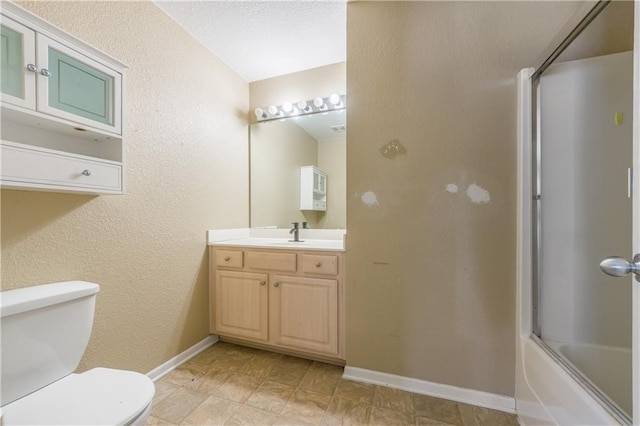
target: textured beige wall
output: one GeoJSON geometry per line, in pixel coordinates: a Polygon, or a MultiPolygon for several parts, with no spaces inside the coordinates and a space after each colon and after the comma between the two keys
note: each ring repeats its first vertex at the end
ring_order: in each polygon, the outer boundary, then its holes
{"type": "Polygon", "coordinates": [[[206,337],[208,333],[208,303],[206,243],[206,229],[248,226],[248,175],[247,120],[249,89],[246,83],[150,2],[32,2],[19,4],[129,65],[125,89],[126,176],[127,194],[120,196],[93,196],[2,190],[2,289],[9,289],[56,281],[78,279],[100,283],[93,334],[80,368],[106,366],[147,372],[206,337]]]}
{"type": "Polygon", "coordinates": [[[327,174],[327,211],[320,218],[319,223],[319,227],[325,229],[346,229],[346,137],[342,137],[322,140],[318,142],[318,168],[327,174]]]}
{"type": "Polygon", "coordinates": [[[514,395],[515,184],[516,122],[516,72],[531,64],[579,5],[566,2],[352,2],[348,4],[347,43],[348,124],[347,135],[347,209],[348,236],[346,302],[346,353],[347,365],[505,395],[514,395]],[[407,152],[396,151],[380,149],[395,139],[407,152]]]}
{"type": "Polygon", "coordinates": [[[311,165],[316,165],[318,160],[318,142],[314,138],[290,120],[266,122],[251,126],[251,226],[276,226],[280,228],[289,228],[291,223],[307,221],[314,228],[317,224],[317,218],[315,214],[305,216],[300,209],[300,166],[311,165]]]}

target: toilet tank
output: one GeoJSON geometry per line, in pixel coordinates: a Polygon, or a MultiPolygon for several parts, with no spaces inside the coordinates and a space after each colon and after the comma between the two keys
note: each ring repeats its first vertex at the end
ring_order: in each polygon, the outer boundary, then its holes
{"type": "Polygon", "coordinates": [[[89,340],[92,328],[96,296],[99,291],[99,284],[81,281],[70,281],[35,286],[0,292],[0,349],[1,363],[0,367],[1,405],[7,404],[47,385],[71,373],[77,368],[89,340]]]}

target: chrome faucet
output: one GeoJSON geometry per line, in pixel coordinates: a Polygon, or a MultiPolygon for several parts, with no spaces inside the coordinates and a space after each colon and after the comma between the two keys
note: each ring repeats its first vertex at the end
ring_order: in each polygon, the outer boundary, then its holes
{"type": "Polygon", "coordinates": [[[299,222],[292,222],[293,227],[290,229],[289,233],[294,235],[294,239],[292,240],[288,240],[291,242],[304,242],[299,239],[299,222]]]}

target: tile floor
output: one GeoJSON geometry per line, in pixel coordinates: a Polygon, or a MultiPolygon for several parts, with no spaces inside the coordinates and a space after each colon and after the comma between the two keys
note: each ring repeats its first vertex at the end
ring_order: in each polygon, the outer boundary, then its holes
{"type": "Polygon", "coordinates": [[[502,412],[379,386],[361,383],[342,379],[343,368],[327,364],[226,343],[218,342],[156,382],[156,390],[149,425],[382,425],[518,425],[516,417],[502,412]]]}

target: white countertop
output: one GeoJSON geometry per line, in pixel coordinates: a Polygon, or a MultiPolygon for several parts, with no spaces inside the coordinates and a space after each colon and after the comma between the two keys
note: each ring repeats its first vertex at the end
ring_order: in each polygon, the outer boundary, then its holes
{"type": "Polygon", "coordinates": [[[291,237],[286,232],[276,237],[265,237],[262,231],[244,228],[240,229],[212,230],[208,231],[208,246],[230,246],[260,248],[275,249],[298,250],[335,251],[345,251],[345,232],[341,231],[330,234],[325,233],[320,234],[331,238],[309,238],[305,237],[305,233],[311,237],[314,232],[304,232],[316,230],[300,230],[300,242],[290,241],[291,237]],[[252,234],[257,234],[261,236],[252,236],[252,234]]]}

